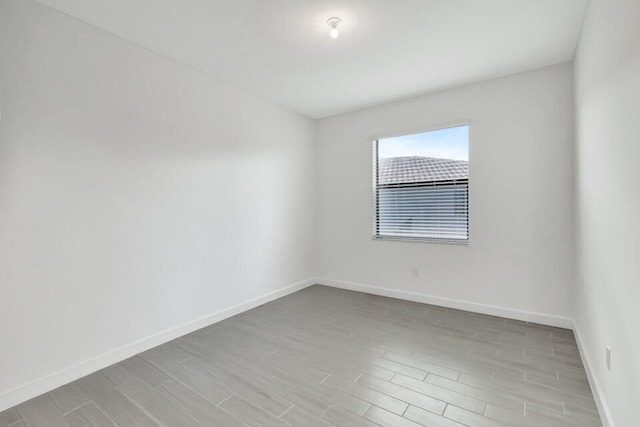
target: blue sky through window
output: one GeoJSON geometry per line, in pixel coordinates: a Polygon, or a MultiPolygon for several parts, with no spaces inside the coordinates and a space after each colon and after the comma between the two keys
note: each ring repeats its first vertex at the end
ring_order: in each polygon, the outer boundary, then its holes
{"type": "Polygon", "coordinates": [[[468,161],[468,149],[469,129],[468,125],[457,126],[418,133],[400,136],[381,139],[378,142],[378,156],[381,158],[411,156],[419,156],[451,159],[468,161]]]}

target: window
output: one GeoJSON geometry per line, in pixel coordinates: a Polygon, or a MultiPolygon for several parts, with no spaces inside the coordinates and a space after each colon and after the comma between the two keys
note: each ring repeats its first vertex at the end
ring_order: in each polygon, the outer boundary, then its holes
{"type": "Polygon", "coordinates": [[[447,128],[376,140],[374,146],[375,237],[385,239],[408,239],[467,243],[469,235],[468,208],[468,151],[469,125],[463,125],[447,128]]]}

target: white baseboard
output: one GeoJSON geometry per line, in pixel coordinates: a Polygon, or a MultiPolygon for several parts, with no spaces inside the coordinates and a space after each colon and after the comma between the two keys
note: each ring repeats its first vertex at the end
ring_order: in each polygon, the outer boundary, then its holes
{"type": "Polygon", "coordinates": [[[572,329],[574,325],[573,319],[566,317],[503,307],[435,296],[379,287],[348,281],[319,278],[318,283],[328,286],[382,296],[441,306],[446,307],[513,319],[563,328],[572,329]]]}
{"type": "Polygon", "coordinates": [[[152,335],[114,349],[90,359],[52,373],[28,383],[9,390],[0,394],[0,412],[35,397],[140,353],[220,321],[315,284],[318,280],[308,279],[266,294],[244,302],[218,311],[175,327],[170,328],[152,335]]]}
{"type": "Polygon", "coordinates": [[[602,422],[604,427],[615,427],[612,415],[594,371],[594,369],[583,342],[580,330],[575,322],[574,323],[573,329],[579,351],[588,379],[600,416],[602,422]]]}

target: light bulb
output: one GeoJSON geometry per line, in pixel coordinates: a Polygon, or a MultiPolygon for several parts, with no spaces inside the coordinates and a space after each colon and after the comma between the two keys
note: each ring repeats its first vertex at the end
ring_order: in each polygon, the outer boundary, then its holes
{"type": "Polygon", "coordinates": [[[327,24],[331,27],[329,34],[331,38],[336,39],[339,35],[338,25],[341,21],[341,19],[337,17],[332,17],[327,20],[327,24]]]}

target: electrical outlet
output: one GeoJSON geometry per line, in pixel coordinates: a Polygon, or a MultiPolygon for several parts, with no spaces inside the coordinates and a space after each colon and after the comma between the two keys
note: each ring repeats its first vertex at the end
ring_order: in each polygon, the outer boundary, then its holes
{"type": "Polygon", "coordinates": [[[418,268],[414,266],[413,268],[412,266],[412,273],[413,277],[418,277],[420,276],[420,272],[418,268]]]}
{"type": "Polygon", "coordinates": [[[611,350],[609,346],[606,346],[606,354],[605,352],[606,358],[606,365],[608,370],[611,370],[611,350]]]}

